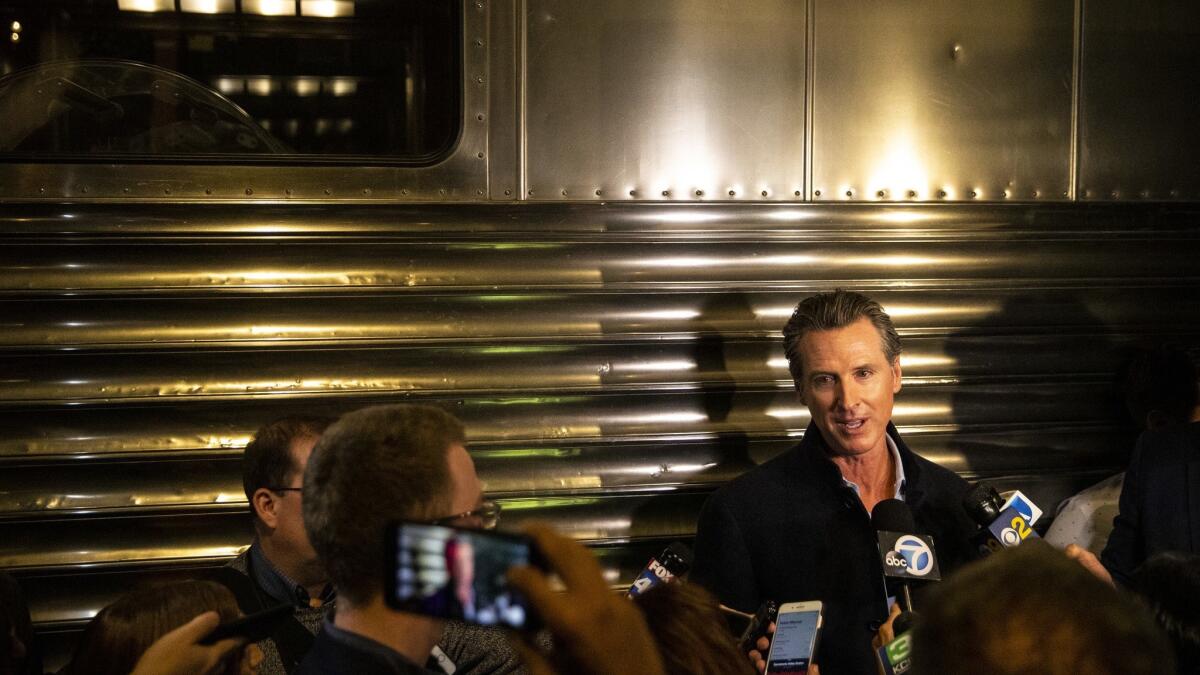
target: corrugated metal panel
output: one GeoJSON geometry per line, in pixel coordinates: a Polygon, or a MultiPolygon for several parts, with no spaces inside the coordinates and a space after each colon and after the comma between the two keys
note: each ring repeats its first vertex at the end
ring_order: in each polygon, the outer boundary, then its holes
{"type": "Polygon", "coordinates": [[[842,285],[872,292],[893,313],[905,340],[905,383],[894,417],[914,447],[954,470],[1024,489],[1048,509],[1062,495],[1121,466],[1128,443],[1109,386],[1119,347],[1163,337],[1195,347],[1200,336],[1200,212],[1191,206],[933,205],[873,209],[854,205],[565,205],[441,206],[419,209],[376,206],[115,206],[42,204],[6,207],[0,232],[0,566],[15,568],[35,589],[35,614],[48,626],[71,626],[138,579],[178,577],[224,560],[249,540],[248,519],[238,477],[240,449],[257,426],[282,414],[316,409],[336,413],[379,402],[426,401],[445,403],[465,420],[480,472],[492,493],[506,502],[508,524],[543,517],[596,546],[614,581],[630,577],[664,541],[691,536],[698,508],[712,488],[792,445],[809,418],[791,391],[778,331],[798,299],[811,291],[842,285]]]}

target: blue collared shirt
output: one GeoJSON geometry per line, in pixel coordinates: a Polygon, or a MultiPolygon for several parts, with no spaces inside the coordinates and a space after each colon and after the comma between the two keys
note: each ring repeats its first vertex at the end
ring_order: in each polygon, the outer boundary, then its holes
{"type": "MultiPolygon", "coordinates": [[[[306,589],[294,581],[277,568],[263,553],[260,543],[256,538],[249,551],[249,566],[256,583],[269,597],[280,603],[288,603],[298,607],[313,607],[312,599],[306,589]]],[[[334,598],[333,585],[327,584],[323,590],[319,599],[322,604],[327,603],[334,598]]]]}
{"type": "MultiPolygon", "coordinates": [[[[903,501],[904,497],[906,478],[900,454],[898,448],[893,440],[886,432],[884,436],[888,448],[894,461],[895,469],[894,479],[895,491],[894,498],[903,501]]],[[[846,479],[843,475],[842,480],[844,485],[852,489],[861,499],[860,488],[856,483],[846,479]]]]}

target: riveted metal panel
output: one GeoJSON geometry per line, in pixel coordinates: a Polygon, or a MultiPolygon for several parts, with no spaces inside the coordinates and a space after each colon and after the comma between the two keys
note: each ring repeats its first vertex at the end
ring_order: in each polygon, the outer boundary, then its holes
{"type": "Polygon", "coordinates": [[[813,200],[1062,200],[1070,197],[1072,156],[1072,75],[1075,4],[1070,0],[1004,2],[944,0],[933,2],[880,2],[876,0],[814,0],[812,175],[813,200]]]}
{"type": "Polygon", "coordinates": [[[466,123],[486,121],[488,130],[488,176],[489,198],[495,200],[516,200],[520,193],[520,149],[521,143],[519,123],[520,53],[519,37],[523,19],[518,0],[492,0],[488,3],[489,19],[489,38],[478,37],[468,40],[470,48],[486,50],[488,55],[489,91],[488,112],[468,112],[466,123]]]}
{"type": "Polygon", "coordinates": [[[527,3],[525,65],[527,199],[657,200],[796,199],[803,195],[806,4],[782,0],[756,0],[734,3],[687,0],[582,3],[553,0],[531,0],[527,3]]]}
{"type": "Polygon", "coordinates": [[[1195,161],[1200,148],[1200,80],[1200,3],[1166,0],[1088,0],[1083,16],[1080,128],[1080,198],[1087,200],[1200,200],[1200,162],[1195,161]]]}

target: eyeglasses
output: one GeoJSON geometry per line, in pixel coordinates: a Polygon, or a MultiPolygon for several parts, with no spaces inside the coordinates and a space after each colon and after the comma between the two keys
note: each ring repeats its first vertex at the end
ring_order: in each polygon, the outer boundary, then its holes
{"type": "Polygon", "coordinates": [[[302,493],[304,488],[296,487],[267,487],[267,489],[273,492],[279,493],[286,492],[293,492],[302,493]]]}
{"type": "Polygon", "coordinates": [[[482,502],[480,506],[474,510],[433,520],[429,523],[435,525],[455,525],[466,519],[478,519],[480,529],[491,530],[497,526],[501,510],[500,504],[489,500],[482,502]]]}

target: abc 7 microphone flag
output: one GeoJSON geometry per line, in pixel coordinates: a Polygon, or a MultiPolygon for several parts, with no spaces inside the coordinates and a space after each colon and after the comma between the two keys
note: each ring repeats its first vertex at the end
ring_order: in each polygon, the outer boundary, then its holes
{"type": "Polygon", "coordinates": [[[905,533],[878,531],[878,543],[882,558],[885,576],[892,577],[933,581],[940,580],[940,573],[932,537],[905,533]]]}

